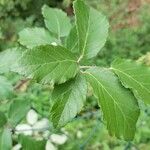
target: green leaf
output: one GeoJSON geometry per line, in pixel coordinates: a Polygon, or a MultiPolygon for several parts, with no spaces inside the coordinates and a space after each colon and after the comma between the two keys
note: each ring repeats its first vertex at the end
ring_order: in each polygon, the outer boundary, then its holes
{"type": "Polygon", "coordinates": [[[53,42],[57,42],[55,38],[51,36],[49,32],[43,28],[36,27],[34,28],[26,28],[22,30],[19,34],[19,41],[20,43],[28,48],[31,48],[42,45],[51,44],[53,42]]]}
{"type": "Polygon", "coordinates": [[[8,114],[9,121],[12,125],[16,126],[25,116],[29,110],[31,106],[30,107],[30,102],[27,100],[14,100],[10,106],[8,114]]]}
{"type": "Polygon", "coordinates": [[[0,150],[11,150],[12,146],[12,144],[11,131],[8,129],[3,129],[5,130],[1,131],[0,136],[0,150]]]}
{"type": "Polygon", "coordinates": [[[72,52],[74,53],[78,53],[79,52],[78,41],[78,37],[76,27],[75,25],[71,30],[68,36],[66,41],[66,45],[67,49],[68,49],[72,52]]]}
{"type": "Polygon", "coordinates": [[[27,50],[23,55],[18,63],[19,63],[19,66],[16,66],[16,68],[14,68],[14,71],[18,72],[27,76],[30,78],[34,78],[37,80],[42,82],[43,83],[52,83],[50,84],[57,83],[62,83],[71,78],[75,77],[76,73],[79,71],[79,67],[76,61],[76,57],[71,52],[64,48],[60,46],[57,46],[48,45],[44,46],[40,46],[30,50],[27,50]]]}
{"type": "Polygon", "coordinates": [[[45,149],[46,141],[44,140],[36,140],[29,136],[20,135],[19,138],[19,144],[20,142],[23,148],[23,150],[44,150],[45,149]]]}
{"type": "Polygon", "coordinates": [[[113,62],[111,69],[112,67],[112,69],[118,76],[122,82],[123,85],[128,88],[132,89],[133,92],[137,99],[143,100],[146,104],[150,104],[150,68],[147,67],[142,64],[129,60],[125,60],[117,59],[117,60],[113,62]]]}
{"type": "Polygon", "coordinates": [[[4,113],[0,111],[0,128],[1,128],[7,123],[7,119],[4,113]]]}
{"type": "Polygon", "coordinates": [[[94,91],[94,94],[98,99],[99,104],[102,109],[103,113],[103,116],[107,124],[107,127],[111,135],[115,135],[116,137],[120,138],[124,137],[125,140],[132,140],[134,136],[136,128],[136,124],[139,114],[139,109],[137,101],[130,90],[123,87],[114,73],[107,69],[104,69],[96,67],[90,69],[85,72],[85,75],[87,79],[91,85],[94,91]]]}
{"type": "Polygon", "coordinates": [[[87,84],[83,76],[77,76],[76,78],[72,80],[60,85],[55,87],[52,95],[52,99],[54,102],[54,104],[51,110],[51,118],[54,126],[56,127],[60,127],[64,125],[69,121],[75,117],[81,110],[83,106],[86,99],[87,89],[87,84]]]}
{"type": "Polygon", "coordinates": [[[68,35],[70,31],[71,27],[70,19],[68,18],[66,13],[59,9],[53,8],[51,8],[46,5],[44,5],[42,9],[42,13],[44,17],[44,19],[46,26],[49,30],[50,31],[53,33],[55,33],[58,37],[59,40],[61,36],[62,37],[63,37],[68,35]]]}
{"type": "Polygon", "coordinates": [[[104,45],[105,44],[108,33],[108,29],[109,25],[107,20],[106,17],[96,10],[87,6],[82,0],[76,0],[74,3],[74,8],[76,21],[76,25],[78,34],[79,42],[79,48],[81,55],[80,57],[90,58],[95,57],[100,50],[104,45]]]}
{"type": "Polygon", "coordinates": [[[20,48],[11,48],[13,49],[8,49],[0,53],[0,73],[4,73],[9,72],[12,66],[16,61],[19,57],[21,53],[22,52],[20,48]]]}
{"type": "Polygon", "coordinates": [[[13,93],[13,88],[11,84],[5,77],[1,76],[0,77],[0,100],[1,100],[11,97],[12,93],[13,93]]]}

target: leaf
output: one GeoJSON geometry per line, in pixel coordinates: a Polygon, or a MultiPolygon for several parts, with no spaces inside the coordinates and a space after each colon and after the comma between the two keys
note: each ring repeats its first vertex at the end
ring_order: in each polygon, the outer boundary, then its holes
{"type": "Polygon", "coordinates": [[[71,78],[75,77],[76,73],[79,71],[79,67],[76,61],[76,57],[71,52],[64,48],[60,46],[57,46],[47,45],[45,46],[40,46],[30,50],[27,50],[23,55],[18,63],[19,63],[19,66],[16,66],[16,68],[14,68],[14,71],[18,72],[27,76],[30,78],[34,78],[37,80],[42,82],[43,83],[52,83],[50,84],[57,83],[62,83],[66,81],[71,78]]]}
{"type": "Polygon", "coordinates": [[[20,135],[19,137],[19,141],[21,144],[23,148],[23,150],[44,150],[45,149],[46,141],[44,140],[36,140],[29,136],[20,135]]]}
{"type": "Polygon", "coordinates": [[[11,133],[9,129],[3,129],[0,134],[0,150],[11,150],[12,146],[12,142],[11,133]]]}
{"type": "Polygon", "coordinates": [[[52,99],[54,102],[54,104],[51,110],[51,119],[55,127],[60,127],[64,125],[69,121],[75,117],[81,110],[83,106],[86,99],[87,89],[87,84],[83,76],[77,76],[76,78],[72,80],[60,85],[55,87],[52,95],[52,99]]]}
{"type": "Polygon", "coordinates": [[[13,49],[8,49],[0,53],[0,73],[3,74],[1,73],[5,73],[9,72],[12,66],[16,61],[19,57],[22,51],[20,48],[11,48],[13,49]]]}
{"type": "Polygon", "coordinates": [[[108,130],[111,135],[115,135],[116,137],[120,138],[124,137],[125,140],[132,140],[134,136],[136,128],[136,124],[139,114],[139,109],[137,101],[133,95],[132,95],[131,91],[123,87],[114,73],[107,69],[104,69],[96,67],[85,71],[85,75],[88,81],[91,85],[94,91],[94,95],[98,98],[99,105],[101,106],[103,113],[105,121],[106,121],[108,130]]]}
{"type": "Polygon", "coordinates": [[[13,92],[13,88],[11,84],[5,77],[1,76],[0,77],[0,100],[7,99],[5,98],[10,98],[13,92]]]}
{"type": "Polygon", "coordinates": [[[31,48],[42,45],[51,44],[53,42],[57,42],[55,38],[51,36],[49,32],[43,28],[37,27],[33,28],[26,28],[22,30],[19,34],[19,41],[20,43],[28,48],[31,48]]]}
{"type": "Polygon", "coordinates": [[[90,58],[95,57],[100,50],[104,45],[105,44],[108,33],[108,29],[109,25],[107,20],[106,17],[96,10],[87,6],[82,0],[76,0],[74,3],[74,8],[76,21],[76,25],[78,34],[79,42],[79,48],[81,55],[80,57],[90,58]]]}
{"type": "Polygon", "coordinates": [[[117,59],[117,60],[113,62],[111,69],[116,73],[122,82],[123,85],[128,88],[132,89],[133,92],[137,99],[143,100],[146,104],[150,104],[150,68],[147,67],[139,63],[129,60],[125,60],[117,59]]]}
{"type": "Polygon", "coordinates": [[[78,37],[76,27],[75,25],[71,30],[68,36],[66,41],[66,45],[67,49],[68,49],[72,52],[74,53],[78,53],[79,52],[78,41],[78,37]]]}
{"type": "Polygon", "coordinates": [[[0,111],[0,128],[5,127],[3,126],[7,123],[7,119],[4,113],[0,111]]]}
{"type": "Polygon", "coordinates": [[[31,106],[30,107],[30,103],[29,100],[14,100],[10,106],[8,114],[9,121],[12,125],[16,126],[25,116],[29,110],[31,106]]]}
{"type": "Polygon", "coordinates": [[[68,35],[70,31],[71,27],[70,19],[68,18],[66,13],[59,9],[53,8],[51,8],[46,5],[44,5],[42,9],[42,12],[46,26],[49,30],[50,31],[53,33],[55,33],[58,37],[59,40],[61,36],[62,37],[63,37],[68,35]]]}

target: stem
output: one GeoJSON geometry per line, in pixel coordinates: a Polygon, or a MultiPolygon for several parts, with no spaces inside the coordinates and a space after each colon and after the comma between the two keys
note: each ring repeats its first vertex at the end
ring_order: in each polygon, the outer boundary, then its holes
{"type": "Polygon", "coordinates": [[[77,63],[79,63],[83,57],[83,55],[81,55],[77,61],[77,63]]]}

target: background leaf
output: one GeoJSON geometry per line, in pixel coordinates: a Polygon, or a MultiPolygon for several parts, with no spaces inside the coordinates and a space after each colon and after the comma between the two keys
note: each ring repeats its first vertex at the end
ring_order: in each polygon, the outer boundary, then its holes
{"type": "Polygon", "coordinates": [[[19,34],[19,41],[20,43],[28,48],[33,48],[33,47],[42,45],[51,44],[53,42],[57,42],[55,38],[50,35],[50,33],[46,30],[44,28],[36,27],[34,28],[26,28],[22,30],[19,34]]]}
{"type": "Polygon", "coordinates": [[[16,126],[25,116],[29,110],[31,106],[30,107],[30,103],[29,100],[14,100],[10,106],[8,114],[9,121],[12,125],[16,126]]]}
{"type": "Polygon", "coordinates": [[[16,68],[14,68],[14,71],[18,72],[27,76],[30,78],[34,78],[37,80],[42,82],[43,83],[62,83],[69,79],[74,77],[78,71],[79,69],[78,65],[76,61],[76,57],[71,52],[64,48],[60,46],[57,46],[48,45],[44,46],[40,46],[30,50],[28,50],[24,53],[19,62],[19,66],[16,66],[16,68]]]}
{"type": "Polygon", "coordinates": [[[99,104],[102,109],[105,121],[106,121],[108,130],[111,135],[115,135],[116,137],[120,138],[124,137],[125,140],[132,140],[134,137],[135,132],[136,128],[136,123],[139,116],[139,109],[137,101],[130,91],[122,86],[117,77],[114,73],[107,69],[102,69],[97,67],[89,69],[85,73],[85,75],[87,79],[93,88],[94,92],[94,94],[98,99],[99,104]]]}
{"type": "Polygon", "coordinates": [[[0,100],[2,100],[8,98],[12,95],[13,92],[13,88],[11,84],[7,79],[8,78],[6,78],[2,76],[0,76],[0,100]]]}
{"type": "Polygon", "coordinates": [[[51,8],[46,5],[44,5],[42,9],[42,14],[43,14],[46,26],[49,30],[50,31],[53,33],[55,33],[57,36],[59,40],[61,36],[62,37],[63,37],[68,35],[71,28],[71,25],[69,17],[67,17],[67,14],[61,10],[56,8],[51,8]]]}
{"type": "Polygon", "coordinates": [[[107,20],[106,17],[96,10],[87,6],[82,0],[76,0],[74,3],[74,7],[76,22],[77,31],[79,40],[79,48],[81,55],[81,57],[90,58],[91,58],[97,55],[97,54],[104,45],[105,44],[108,33],[108,29],[109,25],[107,20]]]}
{"type": "Polygon", "coordinates": [[[55,101],[53,106],[51,110],[51,118],[53,123],[55,127],[60,127],[64,125],[69,121],[75,117],[81,110],[83,106],[86,99],[87,89],[87,84],[83,76],[77,76],[76,78],[72,80],[60,85],[55,87],[52,96],[52,100],[55,101]]]}
{"type": "Polygon", "coordinates": [[[7,119],[4,113],[0,111],[0,128],[4,126],[7,122],[7,119]]]}
{"type": "Polygon", "coordinates": [[[11,133],[9,129],[3,129],[0,133],[0,149],[3,150],[11,150],[12,146],[12,142],[11,133]]]}
{"type": "Polygon", "coordinates": [[[29,136],[20,135],[19,137],[19,141],[21,144],[23,148],[23,150],[44,150],[45,149],[46,141],[44,140],[36,140],[29,136]]]}
{"type": "Polygon", "coordinates": [[[0,74],[9,72],[12,66],[16,61],[19,57],[22,51],[21,49],[16,47],[17,48],[14,48],[8,49],[0,53],[0,74]]]}
{"type": "Polygon", "coordinates": [[[125,60],[117,59],[117,60],[113,62],[112,66],[112,70],[116,73],[122,82],[124,86],[131,89],[134,93],[137,99],[143,100],[146,104],[150,104],[150,68],[143,65],[139,63],[133,62],[135,61],[125,60]]]}

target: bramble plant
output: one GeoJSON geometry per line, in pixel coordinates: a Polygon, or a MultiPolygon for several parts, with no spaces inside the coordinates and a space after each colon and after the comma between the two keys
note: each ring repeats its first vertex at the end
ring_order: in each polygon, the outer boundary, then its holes
{"type": "MultiPolygon", "coordinates": [[[[134,137],[136,129],[136,125],[140,112],[138,104],[138,100],[142,101],[146,104],[150,104],[150,69],[142,64],[130,60],[118,59],[113,62],[110,68],[106,68],[95,66],[91,66],[87,65],[89,60],[94,59],[104,45],[105,44],[108,33],[109,24],[105,16],[96,10],[88,6],[81,0],[76,0],[73,4],[75,19],[75,23],[71,24],[70,20],[64,12],[58,9],[52,8],[45,5],[42,9],[42,13],[44,17],[45,24],[47,29],[39,27],[33,28],[27,28],[19,33],[19,43],[25,47],[15,48],[2,52],[0,56],[0,64],[0,74],[4,73],[9,68],[11,70],[43,84],[51,84],[54,88],[51,99],[54,103],[50,112],[50,118],[55,128],[61,127],[74,118],[81,110],[86,100],[88,89],[88,85],[92,87],[94,96],[97,98],[99,105],[103,113],[103,118],[108,130],[110,134],[125,140],[132,140],[134,137]]],[[[27,101],[23,103],[17,104],[17,100],[10,109],[8,120],[4,114],[0,114],[4,118],[0,121],[0,125],[3,126],[8,122],[14,126],[19,122],[22,116],[15,116],[14,109],[25,109],[24,113],[29,110],[27,101]]],[[[5,129],[3,134],[4,136],[8,135],[8,131],[5,129]]]]}

